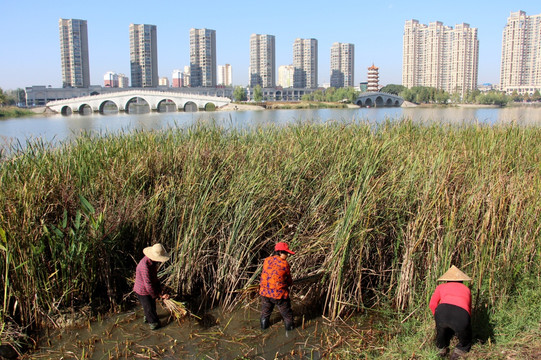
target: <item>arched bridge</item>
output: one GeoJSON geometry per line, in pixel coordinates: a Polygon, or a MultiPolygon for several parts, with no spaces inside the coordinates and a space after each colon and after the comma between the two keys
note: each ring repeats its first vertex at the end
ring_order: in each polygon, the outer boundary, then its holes
{"type": "Polygon", "coordinates": [[[94,112],[105,114],[123,111],[129,113],[143,113],[151,111],[165,112],[178,111],[184,111],[191,112],[201,110],[210,110],[227,105],[232,101],[228,98],[193,94],[187,94],[169,91],[129,90],[118,92],[94,95],[61,100],[52,101],[47,103],[47,107],[56,112],[66,115],[70,115],[75,112],[84,115],[94,112]]]}
{"type": "Polygon", "coordinates": [[[396,95],[387,93],[379,92],[364,92],[366,93],[361,93],[359,97],[355,100],[355,104],[364,107],[397,107],[401,106],[404,101],[404,99],[396,95]]]}

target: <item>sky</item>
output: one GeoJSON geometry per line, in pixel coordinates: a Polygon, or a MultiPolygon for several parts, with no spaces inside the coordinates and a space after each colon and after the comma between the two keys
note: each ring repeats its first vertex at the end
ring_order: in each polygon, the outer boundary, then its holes
{"type": "Polygon", "coordinates": [[[451,27],[464,22],[478,29],[479,49],[479,70],[478,83],[499,83],[502,31],[511,12],[522,10],[528,15],[541,14],[541,0],[503,0],[418,0],[401,1],[373,0],[310,1],[300,0],[247,1],[243,0],[221,1],[175,1],[157,0],[149,1],[93,0],[89,1],[65,0],[0,0],[0,88],[7,90],[36,85],[62,87],[58,22],[61,17],[87,20],[91,85],[103,85],[103,77],[108,70],[130,76],[129,51],[129,24],[151,24],[157,26],[158,66],[159,76],[171,79],[172,71],[189,65],[189,28],[206,28],[216,30],[217,65],[232,64],[233,85],[248,85],[249,39],[252,33],[276,35],[276,66],[289,65],[293,60],[292,48],[295,38],[314,38],[318,40],[318,81],[320,85],[330,82],[330,49],[333,42],[351,43],[355,44],[355,84],[367,80],[367,68],[373,64],[379,67],[380,85],[401,84],[403,29],[406,20],[415,19],[424,25],[437,20],[451,27]]]}

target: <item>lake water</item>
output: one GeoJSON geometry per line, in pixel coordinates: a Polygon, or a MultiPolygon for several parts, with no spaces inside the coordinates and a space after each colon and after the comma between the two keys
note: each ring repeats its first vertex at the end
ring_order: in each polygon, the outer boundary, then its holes
{"type": "Polygon", "coordinates": [[[19,142],[24,147],[27,140],[38,139],[54,143],[71,139],[84,132],[96,134],[106,134],[121,131],[165,129],[171,127],[188,127],[197,122],[214,122],[218,125],[228,128],[247,128],[272,124],[280,126],[298,122],[309,121],[320,123],[331,121],[347,122],[364,122],[377,123],[390,119],[410,118],[418,122],[473,123],[478,122],[488,124],[512,123],[537,126],[541,126],[541,106],[517,106],[504,108],[473,107],[429,108],[414,107],[406,108],[382,108],[279,110],[196,112],[185,113],[181,112],[137,114],[126,114],[122,113],[111,115],[94,114],[83,116],[76,114],[65,117],[60,115],[38,116],[0,120],[0,149],[19,142]]]}

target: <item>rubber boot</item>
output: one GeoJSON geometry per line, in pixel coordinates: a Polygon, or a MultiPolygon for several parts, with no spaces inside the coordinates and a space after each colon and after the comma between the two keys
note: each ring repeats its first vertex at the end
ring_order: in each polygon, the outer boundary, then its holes
{"type": "Polygon", "coordinates": [[[155,330],[160,328],[161,326],[160,322],[157,322],[153,323],[149,323],[149,326],[151,330],[155,330]]]}
{"type": "Polygon", "coordinates": [[[285,325],[285,329],[286,331],[290,331],[294,329],[294,323],[287,323],[286,321],[285,325]]]}
{"type": "Polygon", "coordinates": [[[262,318],[260,319],[261,329],[263,330],[267,329],[270,325],[270,321],[269,318],[262,318]]]}

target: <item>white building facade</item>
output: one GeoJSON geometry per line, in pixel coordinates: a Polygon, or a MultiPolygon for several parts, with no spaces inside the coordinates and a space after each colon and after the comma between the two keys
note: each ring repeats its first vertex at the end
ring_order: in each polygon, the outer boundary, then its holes
{"type": "Polygon", "coordinates": [[[250,38],[250,56],[249,79],[249,86],[252,87],[259,85],[264,88],[274,87],[276,83],[275,40],[275,35],[270,35],[252,34],[250,38]]]}
{"type": "Polygon", "coordinates": [[[421,24],[416,20],[407,20],[404,27],[403,46],[402,85],[409,88],[416,86],[426,86],[444,90],[450,93],[458,92],[463,96],[469,91],[476,90],[478,75],[478,56],[479,42],[477,36],[477,28],[471,28],[468,23],[457,24],[454,29],[448,26],[444,26],[442,22],[433,22],[428,25],[421,24]]]}
{"type": "Polygon", "coordinates": [[[515,91],[519,94],[528,94],[532,95],[536,90],[541,92],[541,14],[528,17],[524,11],[511,12],[503,31],[501,64],[500,75],[500,89],[511,95],[515,91]]]}
{"type": "Polygon", "coordinates": [[[354,87],[354,44],[346,43],[342,43],[334,42],[331,48],[331,65],[330,86],[335,88],[348,87],[354,87]]]}
{"type": "Polygon", "coordinates": [[[216,41],[216,31],[209,29],[198,29],[192,28],[190,31],[190,87],[215,87],[217,83],[216,41]]]}
{"type": "Polygon", "coordinates": [[[88,39],[87,21],[79,19],[60,19],[59,20],[60,47],[61,51],[62,87],[88,88],[90,85],[89,62],[88,39]]]}
{"type": "Polygon", "coordinates": [[[129,28],[130,34],[130,56],[131,78],[131,83],[132,87],[157,87],[159,83],[158,68],[157,41],[157,28],[155,25],[141,24],[130,24],[129,28]]]}
{"type": "Polygon", "coordinates": [[[278,78],[277,85],[282,87],[284,88],[288,88],[293,87],[294,67],[293,65],[283,65],[278,67],[278,78]]]}
{"type": "Polygon", "coordinates": [[[224,65],[218,65],[217,84],[220,86],[232,86],[232,68],[230,64],[226,64],[224,65]]]}
{"type": "Polygon", "coordinates": [[[318,41],[315,39],[304,39],[298,38],[294,41],[293,50],[294,83],[292,87],[299,88],[318,88],[318,41]]]}

